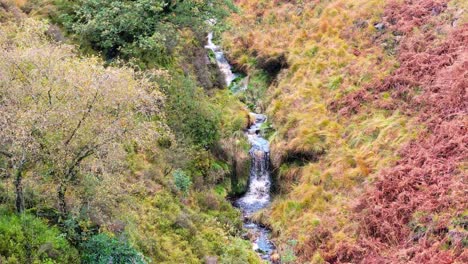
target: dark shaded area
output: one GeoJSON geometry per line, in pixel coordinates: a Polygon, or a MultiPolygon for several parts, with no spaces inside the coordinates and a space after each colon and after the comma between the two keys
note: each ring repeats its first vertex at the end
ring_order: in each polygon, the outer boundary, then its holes
{"type": "Polygon", "coordinates": [[[283,159],[283,163],[287,163],[291,164],[294,163],[300,166],[306,165],[308,163],[312,162],[316,162],[318,161],[320,156],[324,154],[326,152],[315,153],[317,152],[288,152],[283,159]]]}
{"type": "Polygon", "coordinates": [[[287,60],[284,54],[282,54],[276,57],[268,58],[261,57],[257,59],[257,67],[260,68],[266,72],[271,78],[271,80],[274,80],[281,70],[289,67],[287,61],[287,60]]]}

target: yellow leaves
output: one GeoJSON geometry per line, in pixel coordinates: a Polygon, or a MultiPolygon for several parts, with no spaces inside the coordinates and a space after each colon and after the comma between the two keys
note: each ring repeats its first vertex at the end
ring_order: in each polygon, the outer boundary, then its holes
{"type": "Polygon", "coordinates": [[[16,6],[21,7],[25,6],[28,1],[29,0],[14,0],[12,1],[16,6]]]}

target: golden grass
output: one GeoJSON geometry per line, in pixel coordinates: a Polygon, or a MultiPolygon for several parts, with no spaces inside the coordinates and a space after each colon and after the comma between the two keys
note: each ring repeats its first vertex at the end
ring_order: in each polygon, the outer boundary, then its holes
{"type": "MultiPolygon", "coordinates": [[[[396,66],[396,60],[384,52],[383,48],[374,44],[371,39],[377,33],[372,24],[379,21],[385,2],[381,0],[358,0],[352,1],[338,0],[302,3],[278,3],[274,1],[239,0],[243,12],[232,17],[233,29],[224,36],[224,43],[234,60],[249,69],[255,65],[244,65],[252,57],[275,57],[282,53],[286,56],[289,68],[279,76],[276,84],[270,88],[268,94],[270,103],[267,112],[273,119],[277,132],[272,142],[272,161],[279,169],[279,179],[287,194],[275,199],[270,211],[263,214],[262,220],[267,218],[280,244],[297,238],[296,252],[302,252],[308,248],[315,238],[311,234],[318,228],[327,228],[332,234],[331,243],[354,240],[356,225],[349,217],[352,204],[367,182],[371,181],[376,172],[398,160],[396,153],[400,146],[414,137],[419,130],[409,118],[397,112],[378,110],[371,106],[363,106],[360,113],[351,117],[343,117],[329,110],[327,105],[349,93],[361,89],[370,82],[384,78],[396,66]],[[299,167],[281,165],[288,153],[314,153],[321,156],[318,162],[310,161],[299,167]]],[[[302,253],[303,260],[319,260],[321,255],[302,253]]]]}
{"type": "Polygon", "coordinates": [[[26,5],[28,1],[29,0],[10,0],[10,2],[18,7],[22,7],[26,5]]]}

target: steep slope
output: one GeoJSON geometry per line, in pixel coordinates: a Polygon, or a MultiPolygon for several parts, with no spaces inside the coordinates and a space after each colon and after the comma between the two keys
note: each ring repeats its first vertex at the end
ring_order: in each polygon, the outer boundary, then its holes
{"type": "MultiPolygon", "coordinates": [[[[228,162],[214,157],[214,148],[221,148],[218,140],[228,141],[232,133],[248,125],[248,118],[245,110],[224,91],[212,90],[213,97],[209,98],[192,71],[192,65],[179,66],[189,60],[191,53],[200,50],[197,40],[189,30],[182,32],[182,40],[174,53],[174,63],[171,68],[142,71],[123,61],[109,67],[100,57],[80,54],[75,46],[66,44],[50,32],[51,25],[28,17],[12,4],[0,0],[0,59],[0,263],[202,263],[206,261],[258,263],[259,259],[248,242],[240,238],[241,216],[225,198],[231,188],[228,162]],[[226,116],[221,114],[220,107],[224,107],[226,116]]],[[[243,152],[232,147],[232,152],[243,152]]]]}
{"type": "MultiPolygon", "coordinates": [[[[280,190],[271,209],[259,215],[259,219],[269,224],[276,235],[283,262],[378,263],[448,263],[466,261],[466,193],[466,114],[467,34],[466,5],[464,1],[273,1],[240,1],[241,13],[232,17],[230,31],[224,35],[224,45],[230,52],[231,59],[254,78],[265,73],[269,78],[266,102],[260,103],[272,118],[276,132],[272,137],[272,162],[277,168],[277,179],[280,190]]],[[[252,84],[250,90],[259,89],[252,84]]]]}

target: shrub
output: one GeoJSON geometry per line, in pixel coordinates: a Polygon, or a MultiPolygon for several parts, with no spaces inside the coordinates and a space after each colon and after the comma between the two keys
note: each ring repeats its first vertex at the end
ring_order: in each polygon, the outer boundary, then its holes
{"type": "Polygon", "coordinates": [[[182,170],[179,169],[173,172],[173,176],[174,182],[176,186],[182,193],[187,194],[192,183],[190,177],[182,170]]]}
{"type": "Polygon", "coordinates": [[[45,222],[29,214],[15,215],[8,213],[2,214],[0,217],[0,263],[79,263],[79,257],[76,249],[71,246],[57,228],[48,226],[45,222]]]}
{"type": "Polygon", "coordinates": [[[162,87],[167,97],[166,104],[166,109],[168,124],[176,134],[179,140],[185,143],[189,143],[206,148],[211,146],[218,141],[220,134],[220,114],[215,105],[211,104],[201,88],[197,87],[195,81],[187,77],[175,74],[171,80],[159,80],[162,87]]]}
{"type": "Polygon", "coordinates": [[[189,27],[199,32],[203,27],[207,19],[215,18],[220,19],[228,14],[228,10],[232,10],[232,4],[228,1],[181,1],[144,0],[130,1],[82,0],[78,1],[66,1],[61,4],[61,12],[66,13],[59,17],[68,30],[78,35],[84,43],[90,43],[93,48],[103,52],[106,57],[110,59],[120,56],[126,59],[134,58],[139,59],[143,66],[155,66],[151,64],[167,65],[170,61],[171,54],[177,43],[177,28],[189,27]]]}
{"type": "Polygon", "coordinates": [[[105,234],[99,234],[92,237],[89,241],[85,242],[82,246],[83,249],[82,258],[83,263],[108,264],[108,263],[123,264],[131,263],[138,264],[142,264],[146,263],[143,255],[136,250],[130,245],[125,241],[119,240],[112,238],[105,234]]]}

